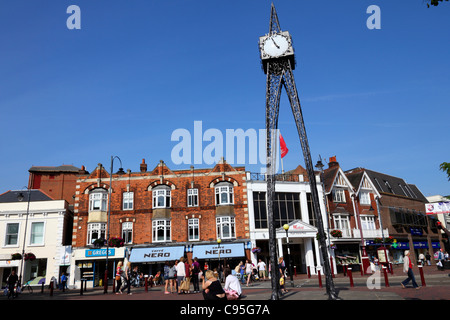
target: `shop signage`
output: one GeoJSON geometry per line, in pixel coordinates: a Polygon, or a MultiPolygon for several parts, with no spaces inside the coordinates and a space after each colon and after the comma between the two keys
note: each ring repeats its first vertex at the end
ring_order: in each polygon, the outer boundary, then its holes
{"type": "Polygon", "coordinates": [[[432,242],[432,248],[440,248],[440,243],[438,242],[432,242]]]}
{"type": "Polygon", "coordinates": [[[136,248],[132,249],[129,261],[133,263],[140,262],[157,262],[174,261],[179,259],[184,256],[185,246],[176,246],[174,247],[162,247],[140,248],[136,248]]]}
{"type": "Polygon", "coordinates": [[[427,248],[428,248],[428,243],[425,241],[415,241],[417,242],[413,242],[414,249],[427,248]]]}
{"type": "Polygon", "coordinates": [[[193,257],[197,257],[199,259],[218,259],[220,253],[220,258],[245,257],[244,244],[242,243],[232,243],[234,244],[212,245],[195,245],[193,249],[193,257]]]}
{"type": "Polygon", "coordinates": [[[410,232],[412,236],[413,235],[422,236],[423,233],[421,228],[410,228],[410,232]]]}
{"type": "MultiPolygon", "coordinates": [[[[85,250],[85,257],[106,257],[106,249],[87,249],[89,250],[85,250]]],[[[108,252],[108,256],[114,256],[115,254],[115,249],[109,249],[108,252]]]]}

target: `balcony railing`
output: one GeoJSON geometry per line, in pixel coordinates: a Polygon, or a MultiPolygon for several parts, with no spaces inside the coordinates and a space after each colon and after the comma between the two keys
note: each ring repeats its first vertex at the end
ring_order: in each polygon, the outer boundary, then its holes
{"type": "MultiPolygon", "coordinates": [[[[302,179],[299,179],[299,175],[297,174],[276,174],[273,179],[276,181],[296,182],[302,181],[302,179]]],[[[249,173],[250,176],[248,178],[249,180],[258,181],[265,181],[267,180],[266,175],[265,173],[249,173]]]]}
{"type": "MultiPolygon", "coordinates": [[[[360,229],[330,229],[330,232],[334,230],[340,230],[342,233],[342,237],[339,239],[360,239],[361,237],[360,229]]],[[[381,229],[377,229],[373,230],[363,229],[363,238],[367,239],[376,238],[381,238],[382,234],[381,229]]],[[[383,231],[383,235],[385,238],[390,236],[389,235],[388,229],[384,229],[383,231]]],[[[333,239],[337,239],[339,238],[330,237],[333,239]]]]}

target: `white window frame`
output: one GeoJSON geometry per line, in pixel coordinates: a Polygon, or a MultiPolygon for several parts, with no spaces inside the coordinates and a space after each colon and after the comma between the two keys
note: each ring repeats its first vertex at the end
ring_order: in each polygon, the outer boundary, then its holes
{"type": "Polygon", "coordinates": [[[335,229],[337,229],[343,232],[344,234],[344,231],[349,231],[350,229],[350,220],[348,215],[336,214],[333,215],[333,220],[335,229]]]}
{"type": "Polygon", "coordinates": [[[365,190],[361,190],[359,200],[360,204],[365,205],[370,205],[371,203],[370,196],[370,192],[365,190]]]}
{"type": "Polygon", "coordinates": [[[27,245],[32,246],[41,246],[45,244],[45,222],[43,221],[32,221],[30,227],[29,244],[27,245]],[[42,225],[42,229],[41,234],[36,232],[34,228],[37,224],[42,225]],[[39,238],[40,236],[40,241],[38,240],[39,238]]]}
{"type": "Polygon", "coordinates": [[[361,228],[364,230],[376,230],[375,220],[375,216],[373,215],[362,215],[360,216],[361,220],[361,228]]]}
{"type": "Polygon", "coordinates": [[[161,208],[170,208],[171,206],[171,191],[170,187],[166,187],[162,186],[164,187],[157,187],[153,190],[152,195],[153,193],[153,207],[154,209],[161,208]]]}
{"type": "Polygon", "coordinates": [[[133,210],[134,208],[134,192],[124,192],[123,195],[123,210],[133,210]]]}
{"type": "Polygon", "coordinates": [[[95,240],[100,239],[106,239],[106,228],[107,224],[105,223],[100,223],[96,222],[98,223],[88,223],[87,242],[88,245],[92,245],[95,240]],[[92,236],[94,232],[97,232],[99,236],[97,238],[93,239],[92,236]]]}
{"type": "Polygon", "coordinates": [[[98,189],[89,193],[89,212],[94,211],[107,211],[108,193],[108,192],[102,188],[100,192],[98,189]],[[99,206],[96,206],[98,202],[99,206]]]}
{"type": "Polygon", "coordinates": [[[199,241],[200,239],[200,219],[196,218],[190,218],[192,219],[188,219],[188,241],[199,241]]]}
{"type": "Polygon", "coordinates": [[[170,242],[171,240],[171,221],[168,219],[158,219],[152,221],[152,234],[153,242],[170,242]],[[161,229],[163,233],[163,237],[162,239],[158,239],[158,233],[161,229]]]}
{"type": "Polygon", "coordinates": [[[235,239],[236,237],[235,218],[231,216],[222,216],[220,217],[216,217],[216,232],[217,238],[224,239],[235,239]],[[227,234],[225,231],[227,227],[229,231],[227,234]]]}
{"type": "Polygon", "coordinates": [[[122,231],[121,233],[124,241],[124,243],[129,244],[133,243],[133,222],[123,222],[121,227],[122,231]]]}
{"type": "Polygon", "coordinates": [[[230,183],[219,183],[215,188],[215,197],[216,205],[229,205],[234,204],[234,196],[233,185],[230,183]]]}
{"type": "Polygon", "coordinates": [[[341,189],[337,188],[333,190],[333,202],[340,203],[344,203],[346,202],[345,193],[345,189],[341,189]]]}
{"type": "Polygon", "coordinates": [[[18,247],[19,245],[19,239],[21,224],[20,222],[10,222],[6,223],[5,231],[4,246],[7,247],[18,247]],[[8,233],[8,226],[11,225],[17,225],[17,233],[8,233]],[[14,236],[14,234],[16,239],[15,243],[8,243],[8,236],[14,236]]]}
{"type": "Polygon", "coordinates": [[[198,193],[198,189],[196,188],[190,188],[192,189],[188,189],[187,196],[187,206],[190,207],[198,207],[199,203],[198,198],[199,200],[198,193]]]}

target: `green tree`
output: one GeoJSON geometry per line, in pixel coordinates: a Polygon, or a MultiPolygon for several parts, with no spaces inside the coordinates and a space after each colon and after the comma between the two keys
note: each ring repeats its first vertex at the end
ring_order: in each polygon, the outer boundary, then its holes
{"type": "Polygon", "coordinates": [[[449,182],[450,180],[450,163],[446,162],[444,162],[440,164],[440,170],[441,170],[447,174],[449,182]]]}
{"type": "Polygon", "coordinates": [[[428,0],[426,1],[430,3],[427,3],[427,6],[429,9],[430,5],[437,6],[438,6],[439,2],[446,1],[450,1],[448,0],[428,0]]]}

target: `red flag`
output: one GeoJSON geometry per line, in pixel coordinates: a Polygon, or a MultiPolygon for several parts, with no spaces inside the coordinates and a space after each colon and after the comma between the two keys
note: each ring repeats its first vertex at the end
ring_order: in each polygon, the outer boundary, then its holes
{"type": "Polygon", "coordinates": [[[280,132],[280,144],[281,154],[281,158],[283,158],[288,152],[289,151],[283,138],[280,132]]]}

